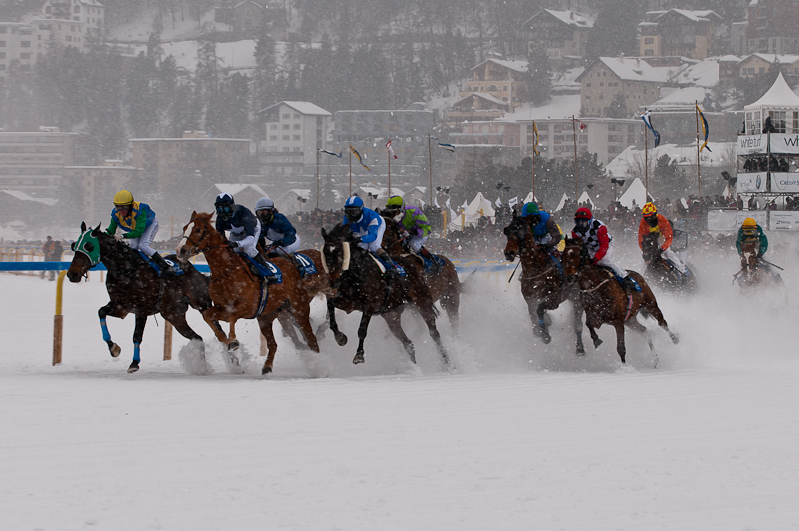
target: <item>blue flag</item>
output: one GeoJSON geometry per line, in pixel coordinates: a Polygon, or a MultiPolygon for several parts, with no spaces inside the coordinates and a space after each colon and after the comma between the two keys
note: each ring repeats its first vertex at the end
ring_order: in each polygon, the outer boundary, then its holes
{"type": "Polygon", "coordinates": [[[343,152],[336,153],[333,151],[328,150],[324,149],[319,149],[317,150],[323,153],[341,158],[343,156],[343,152]]]}
{"type": "Polygon", "coordinates": [[[457,147],[451,144],[445,143],[440,142],[437,138],[433,137],[430,137],[437,142],[439,146],[449,151],[454,153],[457,147]]]}
{"type": "Polygon", "coordinates": [[[708,142],[709,130],[709,126],[707,121],[704,115],[699,107],[697,102],[696,109],[701,120],[704,136],[704,143],[700,148],[700,152],[705,148],[707,148],[709,152],[713,152],[708,145],[707,147],[708,142]]]}
{"type": "Polygon", "coordinates": [[[646,111],[642,116],[642,119],[646,125],[652,132],[655,138],[655,147],[658,147],[660,140],[660,135],[653,127],[651,123],[651,115],[650,111],[646,111]]]}

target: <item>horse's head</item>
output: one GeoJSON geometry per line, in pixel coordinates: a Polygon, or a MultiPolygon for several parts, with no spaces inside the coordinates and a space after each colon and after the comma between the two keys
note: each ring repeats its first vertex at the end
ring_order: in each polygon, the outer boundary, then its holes
{"type": "Polygon", "coordinates": [[[208,213],[198,213],[194,211],[188,224],[183,227],[183,235],[176,249],[176,255],[179,261],[185,262],[193,256],[198,254],[206,250],[213,245],[213,238],[215,234],[219,235],[212,221],[212,214],[208,213]]]}
{"type": "Polygon", "coordinates": [[[566,244],[561,256],[561,261],[564,272],[568,280],[577,275],[580,270],[586,265],[588,256],[587,251],[580,241],[570,238],[566,238],[566,244]]]}
{"type": "Polygon", "coordinates": [[[341,225],[337,225],[329,233],[322,227],[321,232],[324,241],[321,254],[324,272],[328,275],[331,282],[335,281],[340,277],[342,273],[349,270],[351,259],[351,251],[352,247],[357,241],[352,235],[350,230],[345,226],[341,225]]]}
{"type": "Polygon", "coordinates": [[[502,230],[507,238],[507,243],[504,252],[506,260],[513,261],[517,255],[520,255],[524,249],[526,244],[526,239],[529,233],[528,226],[523,217],[516,216],[507,227],[502,230]]]}
{"type": "Polygon", "coordinates": [[[384,214],[382,216],[385,223],[386,227],[383,237],[382,246],[385,250],[391,254],[398,254],[402,251],[401,246],[402,242],[401,227],[394,219],[384,214]]]}
{"type": "Polygon", "coordinates": [[[88,271],[98,264],[101,259],[101,247],[100,238],[102,235],[99,224],[95,229],[88,229],[84,221],[81,226],[81,234],[71,247],[74,252],[73,259],[67,272],[67,276],[70,281],[74,283],[79,281],[88,274],[88,271]]]}

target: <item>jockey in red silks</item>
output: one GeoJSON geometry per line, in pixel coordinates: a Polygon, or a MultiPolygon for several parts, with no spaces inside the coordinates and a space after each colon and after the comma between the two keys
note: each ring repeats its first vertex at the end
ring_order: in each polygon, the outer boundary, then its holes
{"type": "Polygon", "coordinates": [[[604,223],[594,218],[590,209],[584,207],[577,210],[574,217],[575,226],[572,232],[572,237],[580,240],[587,249],[592,262],[596,265],[604,266],[612,270],[617,277],[622,278],[623,287],[629,292],[635,291],[637,286],[633,279],[629,277],[628,272],[614,263],[613,258],[614,248],[611,237],[604,223]]]}

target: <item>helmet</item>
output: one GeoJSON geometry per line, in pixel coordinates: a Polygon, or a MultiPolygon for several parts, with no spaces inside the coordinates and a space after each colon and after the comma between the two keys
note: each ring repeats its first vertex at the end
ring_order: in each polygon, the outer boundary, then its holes
{"type": "Polygon", "coordinates": [[[233,211],[232,207],[234,204],[234,200],[232,195],[228,193],[220,193],[216,198],[215,203],[215,209],[219,217],[224,220],[228,220],[232,215],[233,211]]]}
{"type": "Polygon", "coordinates": [[[539,208],[535,202],[528,202],[523,205],[521,213],[521,217],[526,217],[534,215],[539,213],[539,208]]]}
{"type": "Polygon", "coordinates": [[[757,225],[756,221],[752,218],[750,217],[746,217],[742,224],[742,228],[747,229],[754,229],[758,226],[757,225]]]}
{"type": "Polygon", "coordinates": [[[588,229],[592,218],[592,214],[591,210],[586,207],[582,207],[577,210],[574,217],[575,223],[575,231],[581,233],[585,233],[588,229]]]}
{"type": "Polygon", "coordinates": [[[588,207],[583,207],[578,209],[575,213],[574,218],[575,220],[582,219],[589,220],[593,218],[592,212],[588,207]]]}
{"type": "Polygon", "coordinates": [[[257,212],[261,210],[274,210],[274,202],[268,197],[263,197],[258,199],[255,206],[255,211],[257,212]]]}
{"type": "Polygon", "coordinates": [[[131,192],[127,190],[121,190],[114,195],[113,201],[114,205],[121,206],[131,205],[135,201],[131,192]]]}
{"type": "Polygon", "coordinates": [[[363,201],[360,197],[356,196],[352,196],[346,201],[344,210],[346,219],[353,223],[361,219],[363,213],[363,209],[364,205],[363,201]]]}
{"type": "Polygon", "coordinates": [[[657,209],[653,202],[647,202],[644,206],[642,210],[642,213],[644,217],[652,216],[653,215],[657,215],[657,209]]]}
{"type": "Polygon", "coordinates": [[[401,209],[404,205],[404,200],[401,196],[395,195],[389,198],[386,205],[386,209],[401,209]]]}

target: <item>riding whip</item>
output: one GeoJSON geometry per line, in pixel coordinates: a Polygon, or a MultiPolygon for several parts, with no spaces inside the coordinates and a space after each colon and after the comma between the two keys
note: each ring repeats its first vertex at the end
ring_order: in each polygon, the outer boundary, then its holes
{"type": "Polygon", "coordinates": [[[520,260],[517,264],[516,269],[515,267],[510,277],[509,278],[508,283],[510,283],[513,277],[521,262],[520,260]]]}
{"type": "Polygon", "coordinates": [[[759,260],[767,264],[777,268],[783,271],[785,270],[782,267],[778,266],[777,265],[765,260],[766,259],[760,258],[759,259],[759,260]]]}

